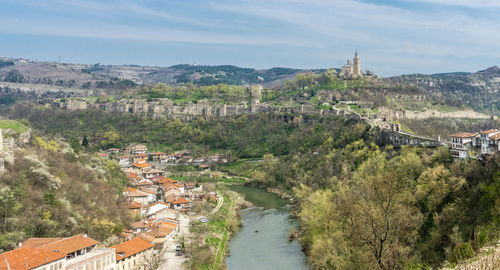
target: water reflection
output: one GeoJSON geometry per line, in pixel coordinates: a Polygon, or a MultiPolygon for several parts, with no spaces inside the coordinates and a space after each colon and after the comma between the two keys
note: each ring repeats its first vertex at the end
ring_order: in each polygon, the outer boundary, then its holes
{"type": "Polygon", "coordinates": [[[232,186],[231,189],[244,195],[246,200],[250,201],[254,206],[241,210],[240,212],[244,226],[237,232],[232,237],[229,243],[230,256],[227,258],[226,263],[229,269],[308,269],[305,265],[305,256],[301,249],[301,247],[297,241],[288,242],[288,233],[290,229],[298,225],[297,221],[289,216],[289,208],[284,200],[275,195],[260,189],[250,187],[232,186]]]}

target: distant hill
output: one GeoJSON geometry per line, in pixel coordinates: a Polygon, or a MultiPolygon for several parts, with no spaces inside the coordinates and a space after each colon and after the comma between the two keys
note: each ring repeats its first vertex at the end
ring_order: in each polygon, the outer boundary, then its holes
{"type": "Polygon", "coordinates": [[[99,89],[126,87],[134,87],[139,84],[150,84],[163,83],[174,85],[189,82],[201,85],[210,85],[222,83],[234,85],[244,85],[258,83],[258,76],[264,78],[263,85],[270,86],[281,83],[285,80],[295,78],[296,74],[308,71],[318,73],[324,70],[308,70],[277,67],[269,69],[258,70],[250,68],[243,68],[230,65],[210,66],[181,64],[168,67],[160,67],[129,65],[103,65],[99,64],[89,65],[51,62],[39,62],[35,60],[0,58],[0,81],[37,84],[44,84],[78,88],[99,89]]]}
{"type": "Polygon", "coordinates": [[[500,67],[494,66],[474,73],[459,72],[451,73],[443,73],[430,75],[416,74],[396,76],[388,79],[388,81],[409,83],[422,88],[429,94],[442,99],[448,104],[453,106],[457,106],[463,105],[471,107],[477,110],[487,112],[493,114],[500,114],[500,67]]]}

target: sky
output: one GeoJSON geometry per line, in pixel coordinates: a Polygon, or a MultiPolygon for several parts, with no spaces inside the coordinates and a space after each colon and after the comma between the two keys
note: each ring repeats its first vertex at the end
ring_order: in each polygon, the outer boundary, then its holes
{"type": "Polygon", "coordinates": [[[0,0],[0,56],[28,58],[46,61],[91,64],[131,64],[161,66],[189,63],[208,65],[226,64],[254,68],[287,67],[308,69],[340,67],[358,50],[362,68],[383,76],[416,73],[432,73],[481,70],[494,65],[500,65],[500,0],[229,0],[99,0],[0,0]]]}

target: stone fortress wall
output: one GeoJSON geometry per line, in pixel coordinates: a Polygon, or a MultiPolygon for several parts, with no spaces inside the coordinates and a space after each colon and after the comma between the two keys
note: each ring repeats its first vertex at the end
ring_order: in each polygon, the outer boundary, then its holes
{"type": "MultiPolygon", "coordinates": [[[[78,99],[69,99],[64,103],[59,103],[59,107],[72,111],[78,110],[95,109],[103,110],[110,113],[131,113],[137,115],[157,117],[183,118],[197,116],[207,116],[222,117],[230,115],[235,115],[266,112],[282,112],[301,113],[325,115],[356,115],[356,117],[363,118],[363,116],[356,113],[337,109],[327,110],[316,109],[311,105],[302,105],[291,107],[277,107],[264,103],[260,103],[258,99],[253,99],[249,105],[245,103],[235,104],[226,104],[214,105],[203,102],[195,104],[176,105],[170,99],[157,99],[150,101],[135,99],[123,99],[115,102],[99,103],[89,103],[84,98],[78,99]]],[[[464,110],[448,112],[439,111],[434,109],[428,109],[424,111],[398,110],[392,109],[384,106],[377,108],[379,113],[368,118],[378,118],[389,122],[401,119],[455,118],[478,119],[497,119],[497,117],[481,113],[471,110],[464,110]]]]}
{"type": "Polygon", "coordinates": [[[418,120],[432,118],[450,118],[473,119],[497,119],[497,117],[481,113],[471,110],[463,110],[448,112],[439,111],[435,109],[428,109],[424,111],[398,110],[391,109],[387,107],[378,107],[378,118],[384,119],[387,121],[394,121],[400,119],[414,119],[418,120]]]}

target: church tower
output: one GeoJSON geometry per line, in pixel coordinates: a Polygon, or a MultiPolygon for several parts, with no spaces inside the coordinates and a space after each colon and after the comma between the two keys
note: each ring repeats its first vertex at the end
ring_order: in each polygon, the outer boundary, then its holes
{"type": "Polygon", "coordinates": [[[355,58],[353,60],[353,76],[356,77],[360,77],[362,76],[360,64],[360,58],[359,60],[357,49],[355,53],[355,58]]]}

